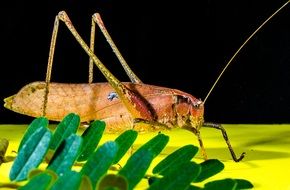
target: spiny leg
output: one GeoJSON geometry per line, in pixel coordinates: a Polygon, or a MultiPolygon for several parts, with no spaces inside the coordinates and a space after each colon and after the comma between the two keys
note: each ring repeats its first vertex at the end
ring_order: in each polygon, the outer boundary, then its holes
{"type": "MultiPolygon", "coordinates": [[[[94,49],[95,37],[95,23],[93,19],[91,21],[91,26],[90,41],[90,48],[92,52],[93,53],[94,53],[94,49]]],[[[88,81],[90,85],[93,81],[93,69],[94,63],[91,57],[89,59],[89,79],[88,81]]]]}
{"type": "Polygon", "coordinates": [[[44,98],[43,106],[42,111],[42,115],[45,116],[46,114],[46,110],[48,98],[49,88],[50,83],[51,79],[51,74],[53,62],[54,55],[56,42],[59,25],[59,20],[57,16],[56,16],[54,24],[53,31],[51,39],[49,55],[48,60],[46,76],[45,82],[46,84],[44,98]]]}
{"type": "MultiPolygon", "coordinates": [[[[130,79],[132,83],[142,83],[142,82],[131,69],[125,60],[115,44],[107,30],[103,22],[99,13],[95,13],[92,17],[92,22],[91,37],[91,41],[90,45],[92,52],[94,52],[93,45],[94,47],[95,31],[95,24],[96,22],[104,36],[115,54],[120,62],[126,73],[130,79]]],[[[89,74],[90,72],[90,77],[89,81],[93,80],[92,79],[92,72],[93,64],[93,60],[90,56],[90,69],[89,74]]]]}
{"type": "MultiPolygon", "coordinates": [[[[137,118],[133,119],[133,130],[136,124],[145,124],[149,126],[150,126],[151,129],[155,130],[159,130],[170,129],[166,124],[158,122],[159,121],[149,120],[148,120],[140,118],[137,118]]],[[[150,129],[149,130],[150,132],[150,129]]]]}
{"type": "Polygon", "coordinates": [[[198,139],[201,150],[201,153],[204,159],[207,160],[208,158],[204,147],[203,142],[200,135],[200,132],[199,131],[195,133],[198,139]]]}
{"type": "Polygon", "coordinates": [[[204,123],[203,126],[205,127],[214,128],[220,130],[221,130],[221,131],[226,142],[229,150],[231,154],[234,161],[237,162],[241,161],[244,157],[245,156],[245,152],[242,153],[239,158],[237,158],[235,153],[231,145],[227,135],[226,131],[220,124],[210,123],[204,123]]]}
{"type": "Polygon", "coordinates": [[[78,33],[74,27],[67,14],[63,11],[62,11],[57,15],[57,19],[63,21],[72,34],[81,46],[85,51],[92,59],[96,65],[105,77],[109,83],[116,92],[124,105],[131,114],[133,118],[143,118],[149,120],[153,120],[154,116],[152,112],[148,109],[148,105],[147,102],[142,99],[139,95],[132,91],[119,81],[103,64],[99,59],[91,50],[78,33]]]}
{"type": "Polygon", "coordinates": [[[197,128],[190,126],[192,125],[184,125],[182,128],[187,130],[193,133],[197,136],[201,151],[201,153],[204,159],[207,160],[207,156],[203,143],[202,139],[200,135],[200,131],[196,129],[197,128]]]}

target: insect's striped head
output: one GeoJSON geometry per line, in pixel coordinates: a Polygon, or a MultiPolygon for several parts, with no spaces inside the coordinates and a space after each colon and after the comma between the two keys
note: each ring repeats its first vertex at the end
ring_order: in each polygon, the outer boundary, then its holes
{"type": "Polygon", "coordinates": [[[199,99],[195,99],[191,102],[190,119],[191,125],[197,128],[198,129],[203,125],[204,119],[204,103],[199,99]]]}
{"type": "Polygon", "coordinates": [[[190,95],[191,94],[182,93],[182,95],[177,96],[177,101],[175,105],[175,109],[177,114],[177,118],[178,126],[183,126],[186,128],[192,128],[190,127],[198,128],[203,125],[204,117],[204,105],[202,101],[190,95]]]}

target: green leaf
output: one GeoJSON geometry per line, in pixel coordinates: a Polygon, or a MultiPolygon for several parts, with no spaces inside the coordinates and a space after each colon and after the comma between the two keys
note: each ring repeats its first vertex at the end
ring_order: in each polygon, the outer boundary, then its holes
{"type": "Polygon", "coordinates": [[[193,162],[186,162],[182,164],[177,168],[174,169],[176,170],[171,170],[170,172],[165,174],[163,178],[154,181],[148,190],[157,190],[161,189],[172,190],[183,190],[188,188],[193,180],[197,177],[200,172],[201,168],[200,165],[193,162]]]}
{"type": "Polygon", "coordinates": [[[205,161],[200,164],[201,166],[201,171],[200,175],[196,178],[194,182],[199,182],[203,181],[208,178],[218,173],[224,169],[224,164],[218,160],[216,159],[210,159],[205,161]]]}
{"type": "Polygon", "coordinates": [[[46,128],[48,125],[48,121],[47,119],[43,117],[39,117],[39,118],[34,119],[31,124],[30,124],[25,132],[23,137],[18,148],[18,153],[19,151],[24,143],[25,143],[32,134],[33,133],[39,128],[44,127],[46,128]]]}
{"type": "Polygon", "coordinates": [[[90,156],[88,160],[84,165],[81,171],[82,175],[87,175],[90,179],[92,183],[93,187],[95,187],[98,181],[107,171],[113,162],[117,153],[118,149],[118,145],[114,142],[112,141],[108,141],[101,146],[90,156]]]}
{"type": "Polygon", "coordinates": [[[125,177],[127,179],[128,183],[128,189],[130,190],[134,188],[143,177],[148,169],[153,159],[154,159],[153,152],[147,149],[142,149],[137,151],[136,151],[128,160],[125,166],[119,171],[119,175],[121,175],[125,177]]]}
{"type": "Polygon", "coordinates": [[[40,169],[33,169],[29,172],[28,176],[28,180],[30,180],[37,176],[38,175],[43,174],[41,173],[46,173],[52,177],[52,179],[49,186],[50,186],[57,180],[58,176],[56,173],[51,170],[46,170],[44,171],[40,169]]]}
{"type": "Polygon", "coordinates": [[[191,185],[185,190],[203,190],[203,188],[197,186],[191,185]]]}
{"type": "Polygon", "coordinates": [[[118,163],[120,160],[125,154],[132,145],[136,139],[138,134],[136,131],[132,130],[128,130],[124,132],[119,136],[115,139],[116,144],[117,143],[119,148],[117,154],[115,158],[114,164],[118,163]]]}
{"type": "Polygon", "coordinates": [[[93,190],[94,188],[93,189],[92,184],[89,177],[85,175],[82,175],[82,180],[80,185],[79,190],[93,190]]]}
{"type": "Polygon", "coordinates": [[[121,190],[127,190],[128,188],[128,183],[126,179],[123,176],[111,174],[108,174],[102,178],[98,184],[98,185],[97,189],[100,190],[114,189],[121,190]]]}
{"type": "Polygon", "coordinates": [[[155,182],[157,180],[158,180],[160,179],[156,176],[152,176],[148,178],[148,182],[149,186],[155,182]]]}
{"type": "Polygon", "coordinates": [[[129,158],[126,164],[119,172],[119,174],[124,176],[128,181],[129,187],[129,189],[133,189],[135,187],[145,174],[149,167],[153,159],[161,152],[168,142],[169,141],[169,137],[163,134],[159,134],[157,135],[142,146],[129,158]]]}
{"type": "Polygon", "coordinates": [[[36,176],[44,172],[42,171],[44,170],[39,169],[35,168],[37,169],[33,169],[29,171],[27,178],[30,179],[31,179],[36,176]]]}
{"type": "Polygon", "coordinates": [[[168,142],[169,141],[169,137],[165,135],[160,133],[150,140],[145,144],[139,148],[136,152],[140,151],[145,149],[151,151],[153,155],[153,159],[154,158],[161,152],[168,142]]]}
{"type": "Polygon", "coordinates": [[[159,174],[163,175],[169,171],[167,170],[171,170],[183,163],[185,162],[189,162],[196,154],[198,151],[198,147],[191,145],[186,145],[179,149],[169,155],[155,166],[153,170],[153,174],[159,173],[159,174]]]}
{"type": "Polygon", "coordinates": [[[51,132],[46,128],[42,127],[33,132],[24,143],[19,151],[18,155],[15,160],[13,164],[9,174],[10,180],[21,181],[21,180],[25,180],[29,171],[34,168],[38,167],[38,166],[42,161],[48,149],[51,138],[51,132]]]}
{"type": "Polygon", "coordinates": [[[206,183],[204,186],[204,190],[236,190],[237,184],[237,182],[235,180],[231,179],[225,179],[221,180],[218,180],[206,183]]]}
{"type": "Polygon", "coordinates": [[[86,129],[82,135],[83,140],[83,144],[81,150],[80,156],[78,157],[78,161],[83,161],[87,160],[90,155],[94,152],[103,134],[105,127],[105,122],[98,120],[96,120],[86,129]]]}
{"type": "Polygon", "coordinates": [[[54,183],[50,189],[51,190],[59,190],[63,189],[68,190],[78,190],[80,186],[81,182],[82,176],[80,173],[73,171],[68,171],[65,173],[57,179],[55,183],[54,183]]]}
{"type": "Polygon", "coordinates": [[[80,117],[77,115],[73,113],[70,113],[59,123],[53,135],[51,143],[49,148],[55,150],[56,150],[58,146],[62,143],[62,141],[68,137],[72,134],[76,133],[77,130],[80,124],[80,117]]]}
{"type": "Polygon", "coordinates": [[[237,185],[236,190],[251,189],[254,187],[252,183],[246,180],[242,179],[234,179],[237,183],[237,185]]]}
{"type": "Polygon", "coordinates": [[[79,136],[75,134],[71,134],[58,148],[55,153],[52,159],[47,168],[54,171],[55,172],[59,175],[62,175],[69,170],[70,170],[79,154],[82,142],[82,138],[79,136]]]}
{"type": "Polygon", "coordinates": [[[30,180],[28,182],[25,186],[19,188],[19,190],[36,190],[34,189],[40,190],[44,190],[48,189],[48,188],[50,184],[53,179],[53,177],[47,173],[41,173],[35,176],[30,180]]]}

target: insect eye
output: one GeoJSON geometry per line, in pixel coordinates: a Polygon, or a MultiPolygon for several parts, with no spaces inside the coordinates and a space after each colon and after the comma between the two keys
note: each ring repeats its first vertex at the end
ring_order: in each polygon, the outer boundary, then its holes
{"type": "Polygon", "coordinates": [[[199,101],[193,102],[193,104],[192,104],[195,109],[199,109],[203,103],[201,100],[197,100],[199,101]]]}

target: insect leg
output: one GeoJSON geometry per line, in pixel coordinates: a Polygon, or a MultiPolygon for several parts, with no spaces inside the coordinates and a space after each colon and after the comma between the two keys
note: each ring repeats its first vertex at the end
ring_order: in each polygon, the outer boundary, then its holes
{"type": "Polygon", "coordinates": [[[77,41],[85,51],[92,59],[96,65],[105,77],[109,83],[116,92],[124,105],[131,114],[133,118],[141,118],[151,120],[155,119],[154,118],[154,116],[152,112],[148,109],[148,105],[146,101],[136,93],[131,90],[128,88],[123,84],[109,71],[99,59],[91,50],[78,33],[74,27],[72,23],[67,14],[63,11],[61,11],[57,16],[57,18],[65,23],[65,24],[77,41]]]}
{"type": "Polygon", "coordinates": [[[147,124],[145,125],[150,126],[151,129],[155,131],[159,130],[170,129],[167,125],[159,122],[158,121],[148,120],[140,118],[135,118],[133,121],[133,127],[135,130],[134,126],[135,128],[135,124],[147,124]]]}
{"type": "Polygon", "coordinates": [[[207,156],[203,143],[200,133],[200,131],[196,128],[190,125],[184,125],[182,128],[187,130],[193,133],[197,136],[201,151],[201,153],[204,159],[207,160],[207,156]]]}
{"type": "Polygon", "coordinates": [[[220,124],[210,123],[204,123],[203,126],[205,127],[214,128],[220,130],[221,130],[221,131],[226,142],[229,150],[231,154],[234,161],[237,162],[241,161],[244,158],[245,152],[242,153],[239,158],[237,158],[235,153],[231,145],[227,135],[226,131],[220,124]]]}
{"type": "Polygon", "coordinates": [[[57,16],[56,16],[54,24],[53,31],[51,39],[49,54],[47,68],[45,83],[46,83],[45,90],[43,106],[42,111],[43,112],[42,115],[45,116],[46,114],[47,101],[48,99],[49,87],[51,79],[51,74],[53,62],[54,55],[56,42],[59,25],[59,20],[57,16]]]}
{"type": "MultiPolygon", "coordinates": [[[[90,48],[92,52],[93,53],[94,53],[94,49],[95,37],[95,23],[93,19],[92,18],[91,25],[90,41],[90,48]]],[[[89,59],[89,79],[88,81],[90,85],[93,81],[93,69],[94,63],[91,57],[89,59]]]]}
{"type": "Polygon", "coordinates": [[[204,159],[207,160],[207,155],[205,149],[203,145],[203,142],[201,138],[200,133],[198,130],[197,132],[195,132],[196,135],[198,139],[201,150],[201,153],[204,159]]]}
{"type": "MultiPolygon", "coordinates": [[[[120,62],[126,73],[130,79],[132,83],[142,83],[142,82],[131,69],[123,57],[112,39],[105,26],[103,22],[99,13],[95,13],[92,17],[92,25],[93,27],[93,22],[97,23],[101,31],[104,36],[115,54],[120,62]]],[[[91,36],[92,34],[92,32],[96,33],[94,32],[96,31],[91,31],[91,36]]],[[[92,60],[90,57],[90,62],[92,62],[92,60]]],[[[91,40],[95,40],[93,39],[91,38],[91,40]]]]}

